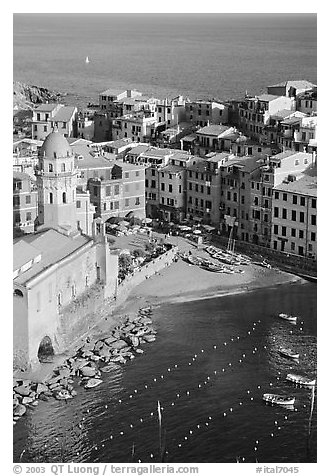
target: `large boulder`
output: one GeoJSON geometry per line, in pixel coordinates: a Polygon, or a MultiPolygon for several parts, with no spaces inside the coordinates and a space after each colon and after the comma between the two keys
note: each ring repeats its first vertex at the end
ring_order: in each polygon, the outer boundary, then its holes
{"type": "Polygon", "coordinates": [[[25,396],[29,396],[31,389],[29,387],[23,386],[17,386],[19,387],[15,387],[14,390],[16,393],[24,397],[25,396]]]}
{"type": "Polygon", "coordinates": [[[19,417],[20,417],[26,413],[26,407],[24,405],[20,404],[19,404],[15,407],[14,412],[14,417],[18,416],[19,417]]]}
{"type": "Polygon", "coordinates": [[[67,367],[61,367],[59,370],[59,374],[63,379],[63,377],[67,377],[70,376],[71,372],[69,368],[67,367]]]}
{"type": "Polygon", "coordinates": [[[121,349],[129,345],[123,340],[119,340],[115,342],[114,341],[111,345],[111,348],[117,349],[121,349]]]}
{"type": "Polygon", "coordinates": [[[94,377],[96,373],[96,370],[94,368],[87,366],[84,367],[80,369],[81,374],[85,377],[94,377]]]}
{"type": "Polygon", "coordinates": [[[111,336],[107,338],[103,341],[108,345],[111,345],[112,343],[117,341],[117,338],[112,336],[111,336]]]}

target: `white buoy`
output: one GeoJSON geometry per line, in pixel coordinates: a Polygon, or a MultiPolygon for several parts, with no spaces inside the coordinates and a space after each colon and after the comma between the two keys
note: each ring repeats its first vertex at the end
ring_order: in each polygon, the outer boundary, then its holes
{"type": "Polygon", "coordinates": [[[125,433],[122,431],[121,430],[120,435],[123,435],[125,433]]]}

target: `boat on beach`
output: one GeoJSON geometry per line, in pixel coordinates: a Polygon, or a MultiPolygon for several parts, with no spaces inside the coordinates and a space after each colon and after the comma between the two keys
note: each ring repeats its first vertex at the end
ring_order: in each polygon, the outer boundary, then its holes
{"type": "Polygon", "coordinates": [[[311,387],[315,386],[316,382],[316,379],[310,379],[306,377],[300,375],[294,374],[287,374],[286,379],[287,380],[296,384],[306,386],[311,386],[311,387]]]}
{"type": "Polygon", "coordinates": [[[293,316],[285,313],[281,313],[277,315],[279,316],[278,317],[284,320],[286,320],[292,322],[296,322],[297,320],[297,316],[293,316]]]}
{"type": "Polygon", "coordinates": [[[84,387],[86,389],[93,388],[99,385],[103,382],[101,379],[95,378],[90,378],[87,383],[84,387]]]}
{"type": "Polygon", "coordinates": [[[288,358],[295,359],[299,359],[299,353],[297,353],[288,348],[281,348],[279,351],[281,355],[286,357],[288,358]]]}
{"type": "Polygon", "coordinates": [[[295,397],[289,396],[285,396],[277,394],[272,394],[267,393],[263,394],[263,399],[265,402],[280,405],[286,406],[290,406],[294,405],[295,399],[295,397]]]}

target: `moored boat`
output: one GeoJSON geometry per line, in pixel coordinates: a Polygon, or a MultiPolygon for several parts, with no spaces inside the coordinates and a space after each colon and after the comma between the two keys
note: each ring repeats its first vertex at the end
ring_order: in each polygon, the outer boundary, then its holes
{"type": "Polygon", "coordinates": [[[101,379],[95,378],[91,378],[84,387],[86,389],[93,388],[99,385],[103,382],[101,379]]]}
{"type": "Polygon", "coordinates": [[[288,405],[293,405],[295,401],[295,397],[289,396],[285,396],[277,394],[271,394],[265,393],[267,394],[263,394],[263,399],[265,402],[280,405],[285,405],[290,406],[288,405]]]}
{"type": "Polygon", "coordinates": [[[280,318],[291,322],[296,322],[297,320],[297,316],[293,316],[285,313],[281,313],[277,316],[280,318]]]}
{"type": "Polygon", "coordinates": [[[286,379],[287,380],[300,385],[309,386],[315,386],[316,382],[316,379],[310,379],[306,377],[300,375],[294,374],[287,374],[286,379]]]}
{"type": "Polygon", "coordinates": [[[279,351],[281,355],[282,355],[289,358],[294,359],[299,359],[299,353],[297,353],[288,348],[281,348],[279,351]]]}

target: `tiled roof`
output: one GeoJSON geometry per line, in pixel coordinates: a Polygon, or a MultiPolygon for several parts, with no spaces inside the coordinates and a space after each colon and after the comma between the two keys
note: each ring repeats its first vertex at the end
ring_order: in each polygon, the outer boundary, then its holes
{"type": "Polygon", "coordinates": [[[150,148],[150,146],[146,145],[139,145],[131,149],[128,153],[130,155],[139,155],[149,150],[150,148]]]}
{"type": "Polygon", "coordinates": [[[256,96],[258,100],[266,102],[270,102],[271,101],[279,98],[279,96],[268,94],[263,94],[259,96],[256,96]]]}
{"type": "Polygon", "coordinates": [[[315,197],[317,196],[317,176],[304,175],[303,177],[295,181],[281,184],[273,188],[277,190],[285,191],[293,193],[301,194],[310,196],[315,197]]]}
{"type": "Polygon", "coordinates": [[[173,150],[168,149],[164,148],[165,149],[157,148],[151,148],[142,154],[144,155],[143,156],[159,157],[163,157],[174,154],[173,153],[173,150]]]}
{"type": "MultiPolygon", "coordinates": [[[[31,245],[41,254],[41,261],[35,264],[25,272],[15,278],[15,283],[24,284],[31,279],[43,271],[80,248],[93,239],[80,235],[74,238],[71,238],[60,233],[53,229],[50,229],[43,232],[35,234],[27,235],[19,240],[31,245]]],[[[15,249],[17,241],[14,245],[14,256],[15,254],[15,249]]]]}
{"type": "Polygon", "coordinates": [[[52,119],[54,121],[67,122],[72,119],[77,110],[76,107],[70,106],[62,106],[61,108],[55,115],[52,119]]]}
{"type": "Polygon", "coordinates": [[[217,136],[225,132],[229,129],[230,129],[229,126],[227,126],[212,124],[214,125],[211,125],[203,127],[197,131],[197,134],[213,135],[217,135],[217,136]]]}
{"type": "Polygon", "coordinates": [[[35,110],[35,111],[40,112],[50,112],[54,110],[59,104],[57,103],[46,103],[39,105],[35,110]]]}
{"type": "Polygon", "coordinates": [[[91,168],[99,168],[112,167],[113,163],[115,159],[115,154],[107,154],[108,159],[103,156],[93,156],[93,150],[89,147],[85,145],[76,145],[78,146],[73,145],[72,147],[73,151],[76,155],[75,160],[75,166],[80,169],[91,168]],[[80,156],[80,158],[77,157],[80,156]]]}
{"type": "Polygon", "coordinates": [[[121,89],[108,89],[100,93],[100,95],[115,96],[117,96],[125,92],[125,89],[124,91],[121,89]]]}
{"type": "Polygon", "coordinates": [[[23,240],[21,240],[14,244],[13,255],[13,271],[17,270],[25,264],[34,259],[40,255],[40,251],[33,246],[23,240]]]}
{"type": "Polygon", "coordinates": [[[272,115],[271,114],[271,118],[279,118],[283,119],[291,115],[294,112],[291,110],[290,110],[285,109],[281,110],[272,115]]]}
{"type": "Polygon", "coordinates": [[[168,165],[166,166],[161,168],[160,171],[162,172],[171,173],[175,174],[183,172],[183,168],[175,165],[168,165]]]}

